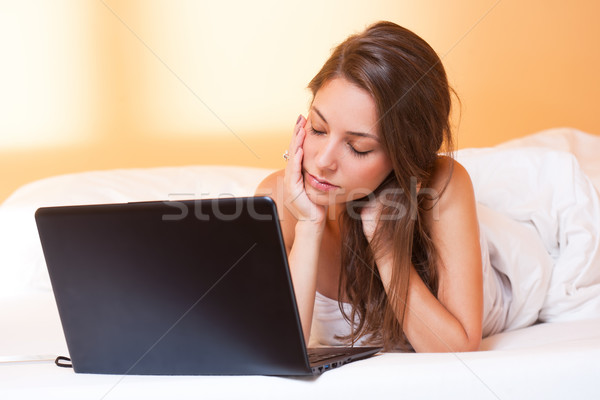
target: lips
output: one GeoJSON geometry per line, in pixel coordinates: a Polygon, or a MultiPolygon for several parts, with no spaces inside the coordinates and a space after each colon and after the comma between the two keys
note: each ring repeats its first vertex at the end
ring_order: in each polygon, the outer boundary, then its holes
{"type": "Polygon", "coordinates": [[[307,177],[306,181],[314,188],[321,191],[330,191],[339,188],[339,186],[337,186],[323,179],[319,178],[318,178],[307,172],[306,173],[307,177]]]}

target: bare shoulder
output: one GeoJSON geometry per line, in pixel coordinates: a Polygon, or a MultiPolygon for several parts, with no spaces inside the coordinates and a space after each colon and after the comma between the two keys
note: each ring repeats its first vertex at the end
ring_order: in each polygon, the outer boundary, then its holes
{"type": "Polygon", "coordinates": [[[282,169],[274,172],[264,178],[258,186],[255,192],[255,196],[267,196],[272,198],[277,206],[277,210],[286,247],[289,252],[293,243],[295,234],[295,227],[297,220],[294,216],[288,209],[285,203],[284,183],[285,170],[282,169]]]}
{"type": "Polygon", "coordinates": [[[282,169],[274,172],[269,175],[262,180],[255,191],[255,195],[260,196],[269,196],[274,198],[277,197],[277,191],[282,189],[285,170],[282,169]]]}
{"type": "Polygon", "coordinates": [[[436,162],[435,168],[430,183],[431,188],[436,193],[441,195],[439,199],[445,207],[454,204],[457,202],[465,202],[470,203],[474,201],[474,195],[472,182],[468,172],[460,163],[450,157],[444,156],[440,156],[436,162]]]}
{"type": "Polygon", "coordinates": [[[457,226],[466,227],[465,221],[470,220],[469,229],[474,229],[476,218],[476,202],[472,182],[467,170],[458,162],[450,157],[440,156],[437,161],[428,187],[422,188],[419,193],[424,195],[424,208],[429,211],[424,215],[433,231],[440,230],[440,234],[444,232],[453,232],[457,226]]]}
{"type": "Polygon", "coordinates": [[[266,196],[270,197],[275,201],[280,219],[281,220],[284,215],[284,196],[283,179],[284,181],[285,170],[279,170],[272,173],[263,179],[257,187],[255,192],[255,196],[266,196]]]}

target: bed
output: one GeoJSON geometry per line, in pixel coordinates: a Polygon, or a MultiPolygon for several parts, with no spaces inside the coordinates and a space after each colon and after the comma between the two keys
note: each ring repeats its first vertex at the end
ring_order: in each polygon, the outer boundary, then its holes
{"type": "MultiPolygon", "coordinates": [[[[75,374],[72,370],[55,366],[54,357],[68,354],[37,234],[33,214],[39,206],[251,195],[259,181],[272,170],[234,166],[197,166],[95,171],[57,176],[30,183],[18,189],[0,207],[0,343],[0,399],[40,398],[51,399],[208,398],[270,398],[303,399],[315,397],[356,398],[466,398],[489,399],[574,398],[600,398],[600,314],[593,304],[600,301],[594,291],[590,297],[591,308],[572,313],[575,318],[550,318],[551,322],[529,324],[523,320],[515,322],[510,330],[484,338],[479,352],[436,354],[386,353],[327,372],[317,378],[299,378],[256,376],[128,376],[75,374]]],[[[538,160],[537,154],[567,157],[592,190],[593,201],[582,198],[578,191],[575,201],[593,204],[585,219],[584,232],[595,232],[586,243],[574,247],[573,239],[553,257],[563,263],[584,263],[590,274],[600,270],[600,252],[596,230],[600,230],[600,216],[596,220],[598,190],[600,186],[600,137],[568,128],[558,128],[537,133],[490,148],[460,150],[456,157],[470,171],[478,199],[488,207],[503,208],[514,219],[518,219],[515,206],[499,201],[507,196],[488,195],[491,176],[511,178],[505,166],[515,166],[513,173],[530,176],[533,181],[569,179],[563,168],[560,176],[538,160]]],[[[561,186],[558,200],[569,190],[561,186]]],[[[554,192],[551,207],[559,203],[554,192]]],[[[528,207],[541,207],[529,201],[528,207]]],[[[546,162],[555,163],[551,157],[546,162]]]]}

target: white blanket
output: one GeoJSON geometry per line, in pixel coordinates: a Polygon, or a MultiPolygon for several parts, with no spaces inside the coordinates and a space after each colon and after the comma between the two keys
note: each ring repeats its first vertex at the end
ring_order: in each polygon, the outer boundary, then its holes
{"type": "MultiPolygon", "coordinates": [[[[597,190],[581,168],[574,153],[541,147],[526,147],[514,142],[513,145],[486,149],[472,149],[459,152],[457,159],[467,168],[472,179],[479,205],[478,212],[482,230],[488,241],[491,264],[510,280],[512,298],[508,302],[509,309],[505,329],[514,329],[529,325],[537,321],[555,321],[596,317],[600,316],[600,203],[597,190]]],[[[600,138],[595,137],[595,147],[600,150],[600,138]]]]}

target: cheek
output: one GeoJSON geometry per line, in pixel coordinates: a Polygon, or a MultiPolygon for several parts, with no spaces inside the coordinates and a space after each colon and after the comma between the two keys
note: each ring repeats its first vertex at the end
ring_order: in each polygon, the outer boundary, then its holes
{"type": "Polygon", "coordinates": [[[386,163],[380,162],[378,161],[358,169],[357,167],[355,171],[353,171],[352,176],[356,177],[355,181],[358,186],[362,185],[362,188],[367,189],[371,192],[377,188],[383,181],[388,175],[391,172],[391,168],[388,167],[386,163]]]}

